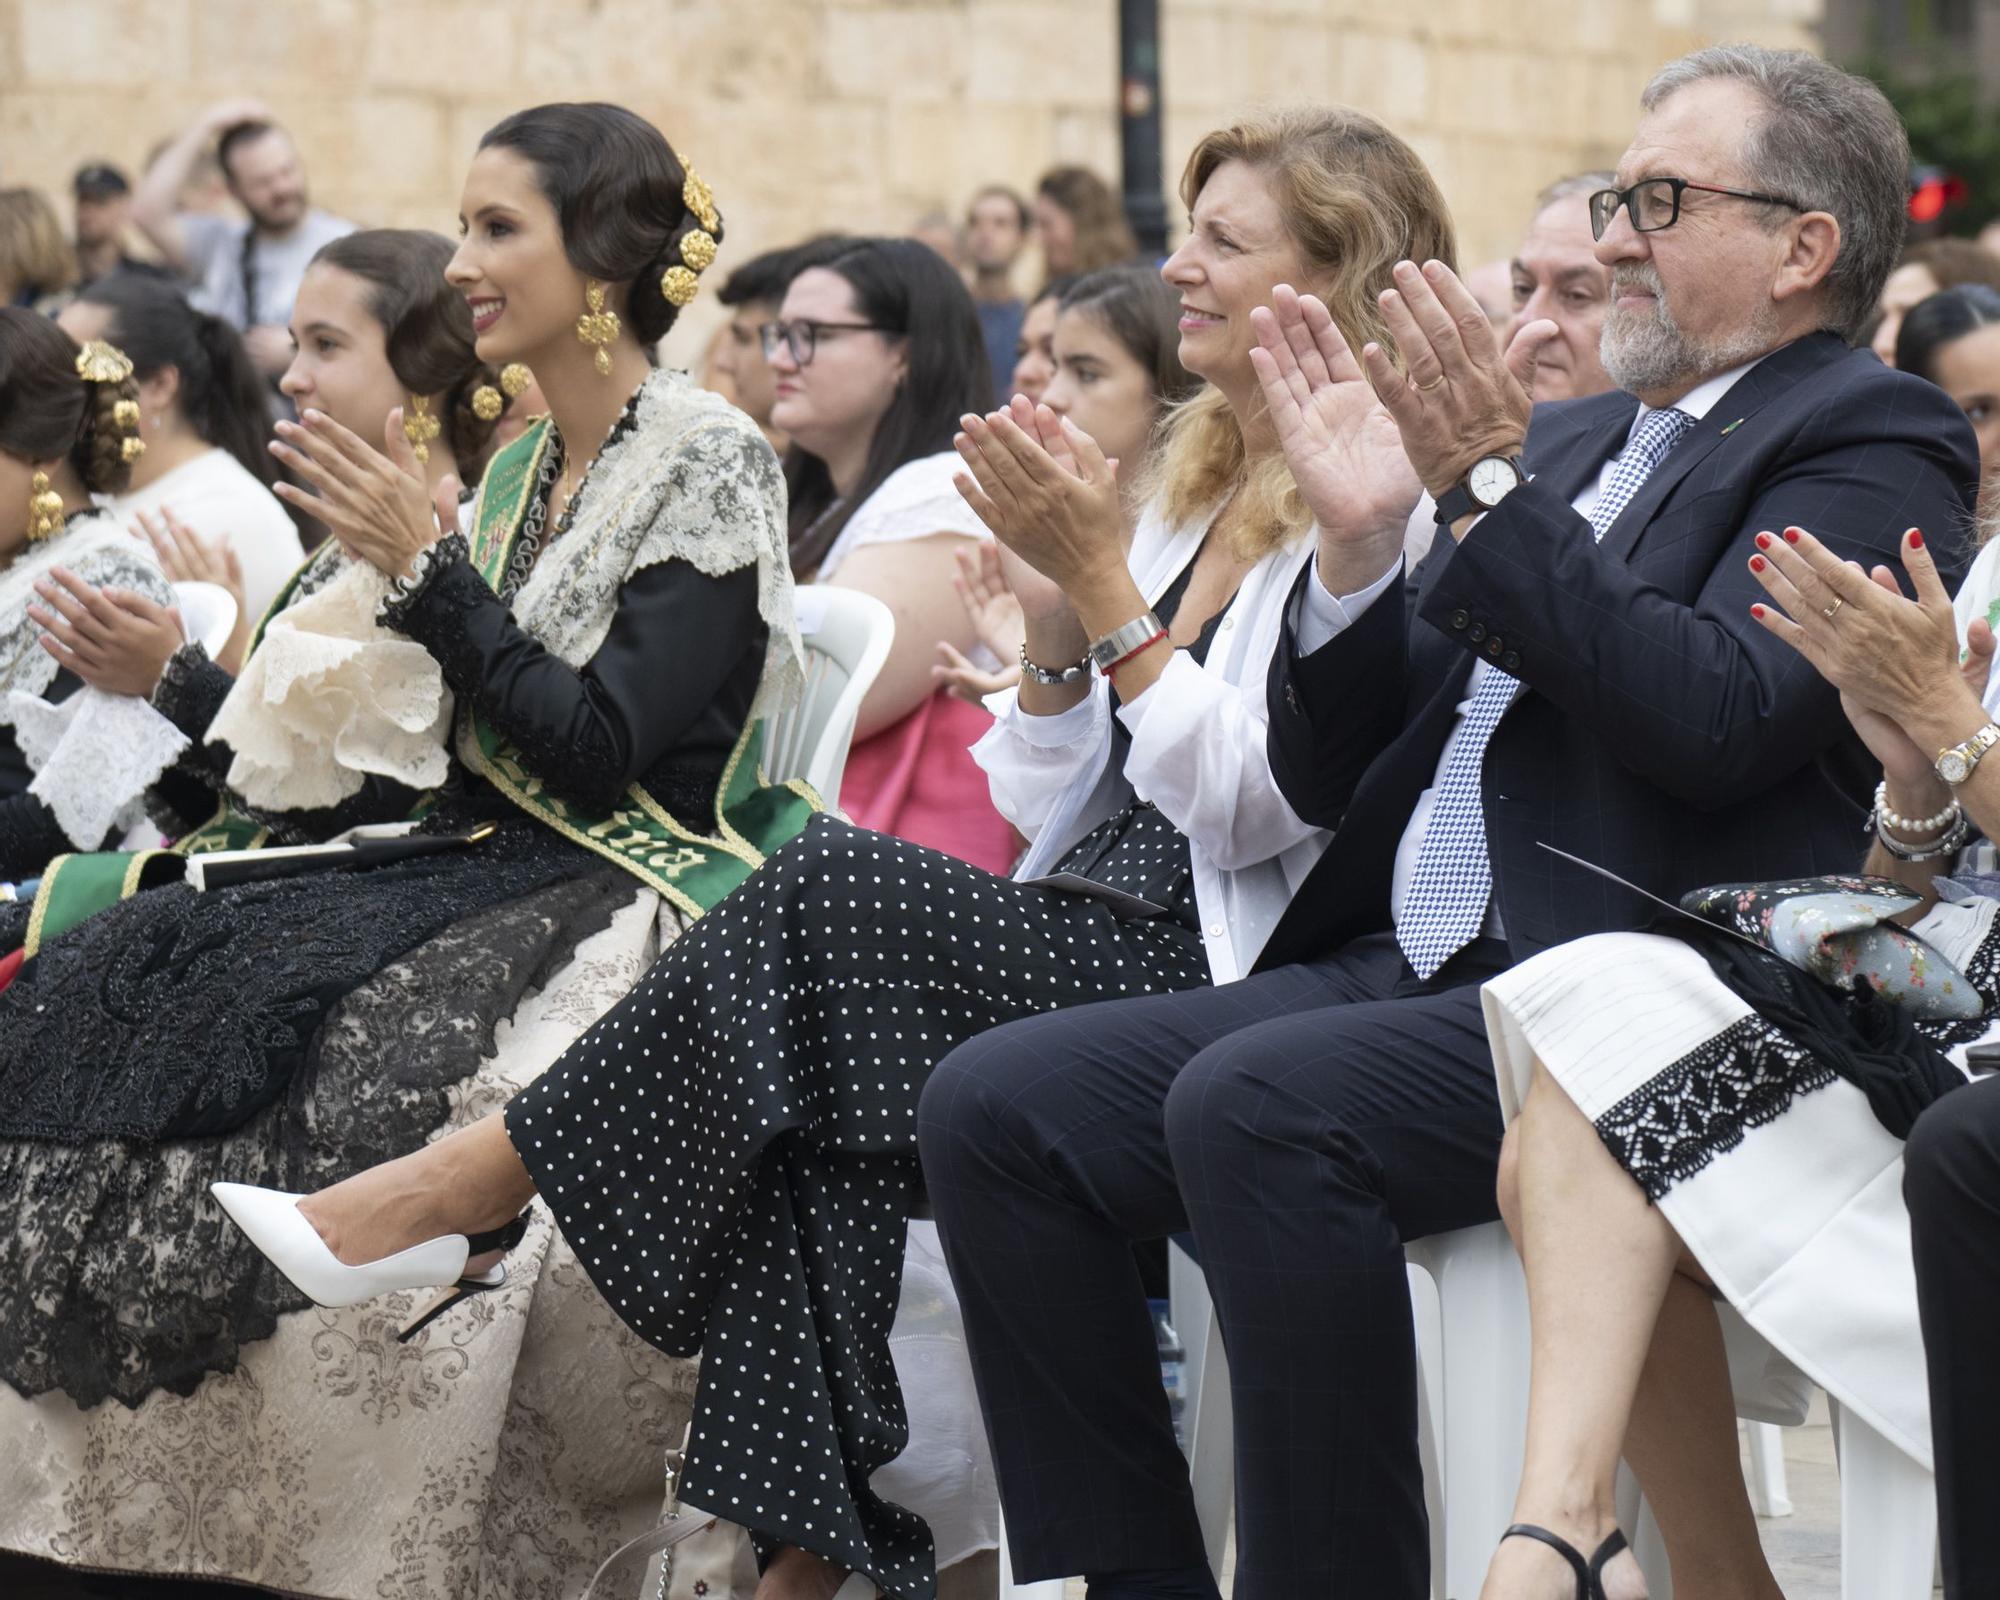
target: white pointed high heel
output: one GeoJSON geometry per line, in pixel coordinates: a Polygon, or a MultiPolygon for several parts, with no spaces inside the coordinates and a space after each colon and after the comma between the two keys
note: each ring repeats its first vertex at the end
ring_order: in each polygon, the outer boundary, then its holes
{"type": "Polygon", "coordinates": [[[504,1261],[483,1274],[466,1276],[465,1263],[476,1254],[513,1248],[524,1236],[530,1212],[526,1211],[499,1229],[473,1235],[453,1234],[431,1239],[374,1262],[351,1266],[340,1261],[297,1207],[302,1195],[220,1181],[210,1186],[215,1199],[262,1253],[306,1296],[323,1307],[338,1308],[356,1305],[390,1292],[443,1286],[438,1297],[398,1330],[398,1342],[407,1342],[428,1323],[470,1295],[502,1287],[508,1279],[504,1261]]]}
{"type": "Polygon", "coordinates": [[[863,1574],[856,1572],[850,1574],[833,1596],[833,1600],[879,1600],[881,1592],[874,1583],[863,1574]]]}

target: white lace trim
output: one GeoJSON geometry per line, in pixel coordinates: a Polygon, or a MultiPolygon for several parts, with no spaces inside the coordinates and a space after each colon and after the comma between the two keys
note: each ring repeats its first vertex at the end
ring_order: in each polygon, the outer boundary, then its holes
{"type": "Polygon", "coordinates": [[[989,540],[991,534],[956,488],[954,478],[962,463],[955,452],[947,451],[909,461],[888,476],[848,520],[817,570],[818,581],[827,581],[840,563],[859,548],[950,533],[989,540]]]}
{"type": "Polygon", "coordinates": [[[615,612],[618,591],[634,573],[667,560],[681,559],[713,578],[756,564],[759,613],[771,636],[752,716],[767,716],[795,700],[803,685],[804,655],[793,607],[785,490],[776,457],[749,417],[679,372],[662,370],[649,377],[640,392],[632,428],[598,454],[574,523],[545,549],[512,606],[518,622],[571,668],[580,670],[602,644],[615,612]]]}
{"type": "MultiPolygon", "coordinates": [[[[33,586],[59,564],[93,585],[127,588],[161,604],[171,604],[171,591],[150,550],[101,511],[73,515],[55,539],[27,544],[0,576],[0,695],[10,690],[39,698],[59,671],[57,660],[38,644],[43,631],[27,616],[28,605],[39,603],[33,586]]],[[[12,723],[12,716],[0,707],[0,726],[12,723]]]]}
{"type": "MultiPolygon", "coordinates": [[[[760,613],[771,635],[753,715],[764,716],[794,701],[803,684],[803,653],[793,609],[784,487],[776,458],[750,419],[679,372],[650,375],[640,391],[632,427],[598,455],[572,525],[544,550],[511,607],[518,624],[575,671],[587,665],[610,629],[619,591],[634,572],[679,558],[712,577],[757,564],[760,613]]],[[[230,787],[259,808],[293,810],[330,806],[359,790],[364,772],[383,775],[420,790],[444,781],[452,698],[429,651],[376,622],[390,582],[371,567],[347,561],[336,578],[274,617],[207,735],[231,745],[230,787]]]]}
{"type": "Polygon", "coordinates": [[[359,791],[368,773],[383,776],[419,790],[444,782],[448,769],[445,738],[454,706],[439,665],[423,646],[390,631],[376,621],[377,608],[389,591],[389,580],[372,566],[348,561],[332,581],[274,616],[206,735],[231,747],[234,758],[227,778],[231,788],[260,809],[305,810],[331,806],[359,791]]]}
{"type": "Polygon", "coordinates": [[[144,819],[144,793],[190,744],[186,736],[142,698],[105,693],[87,686],[57,704],[18,690],[7,693],[5,711],[21,750],[35,776],[27,791],[47,806],[71,843],[80,851],[98,850],[115,828],[121,834],[144,819]]]}

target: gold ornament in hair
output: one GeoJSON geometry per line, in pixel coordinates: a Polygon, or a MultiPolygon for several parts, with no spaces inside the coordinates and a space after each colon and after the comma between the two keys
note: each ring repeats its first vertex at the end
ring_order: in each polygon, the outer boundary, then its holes
{"type": "Polygon", "coordinates": [[[120,448],[122,461],[129,466],[137,462],[145,453],[148,447],[143,439],[134,435],[123,438],[120,448]]]}
{"type": "Polygon", "coordinates": [[[683,266],[676,266],[666,269],[661,281],[662,295],[671,306],[683,308],[695,299],[698,291],[698,281],[694,272],[683,266]]]}
{"type": "Polygon", "coordinates": [[[589,280],[586,289],[587,311],[578,317],[575,332],[581,342],[594,348],[594,364],[600,376],[609,376],[613,368],[608,347],[620,333],[621,323],[616,313],[606,309],[606,286],[595,280],[589,280]]]}
{"type": "Polygon", "coordinates": [[[428,465],[430,455],[429,444],[441,435],[441,421],[430,413],[428,396],[412,394],[402,422],[402,432],[411,446],[414,457],[420,465],[428,465]]]}
{"type": "Polygon", "coordinates": [[[113,421],[121,429],[134,432],[139,428],[141,420],[141,410],[137,400],[118,400],[113,407],[113,421]]]}
{"type": "Polygon", "coordinates": [[[505,365],[499,375],[499,386],[481,385],[474,392],[471,404],[476,417],[485,422],[496,422],[505,411],[509,402],[523,395],[534,382],[531,370],[522,363],[515,362],[505,365]]]}
{"type": "Polygon", "coordinates": [[[28,538],[38,542],[53,538],[63,528],[65,516],[61,495],[52,490],[47,472],[37,469],[31,475],[30,516],[28,538]]]}
{"type": "Polygon", "coordinates": [[[685,209],[696,217],[704,231],[712,235],[719,225],[719,216],[715,208],[714,195],[708,184],[695,173],[691,166],[684,166],[685,175],[682,196],[685,209]]]}
{"type": "Polygon", "coordinates": [[[121,383],[132,377],[134,370],[133,363],[121,350],[101,340],[91,340],[82,347],[75,364],[78,375],[86,382],[99,385],[121,383]]]}
{"type": "Polygon", "coordinates": [[[718,246],[713,236],[705,230],[698,229],[685,234],[680,241],[679,252],[683,264],[697,274],[706,270],[716,258],[718,246]]]}

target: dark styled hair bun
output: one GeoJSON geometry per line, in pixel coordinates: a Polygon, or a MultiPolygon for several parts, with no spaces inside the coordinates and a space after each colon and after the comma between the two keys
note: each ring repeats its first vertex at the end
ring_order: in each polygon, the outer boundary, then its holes
{"type": "Polygon", "coordinates": [[[680,311],[664,294],[661,280],[674,266],[702,271],[683,255],[683,239],[704,231],[719,245],[723,236],[719,215],[710,228],[686,200],[689,170],[663,135],[647,121],[623,107],[602,103],[557,103],[515,112],[483,136],[480,146],[514,149],[535,168],[539,185],[557,213],[567,256],[577,269],[602,282],[629,286],[625,314],[636,338],[650,346],[670,331],[680,311]]]}
{"type": "Polygon", "coordinates": [[[131,465],[124,446],[136,433],[119,420],[118,406],[129,403],[137,415],[138,388],[130,375],[115,382],[89,383],[76,370],[81,348],[53,321],[24,308],[0,307],[0,449],[29,463],[68,458],[88,492],[118,495],[130,485],[131,465]]]}

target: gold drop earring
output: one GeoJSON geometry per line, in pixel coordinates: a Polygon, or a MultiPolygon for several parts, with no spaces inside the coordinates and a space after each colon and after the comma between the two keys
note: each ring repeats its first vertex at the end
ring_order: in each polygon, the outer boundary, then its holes
{"type": "Polygon", "coordinates": [[[419,465],[429,465],[429,443],[441,435],[441,421],[430,413],[428,397],[413,394],[403,420],[402,431],[419,465]]]}
{"type": "Polygon", "coordinates": [[[65,517],[62,498],[52,490],[47,472],[37,469],[31,479],[29,539],[40,542],[53,537],[63,528],[65,517]]]}
{"type": "Polygon", "coordinates": [[[613,369],[608,347],[617,337],[621,329],[621,322],[616,313],[606,309],[606,286],[595,280],[589,280],[586,289],[586,312],[580,316],[576,324],[576,334],[580,341],[594,349],[593,361],[599,375],[608,377],[613,369]]]}

